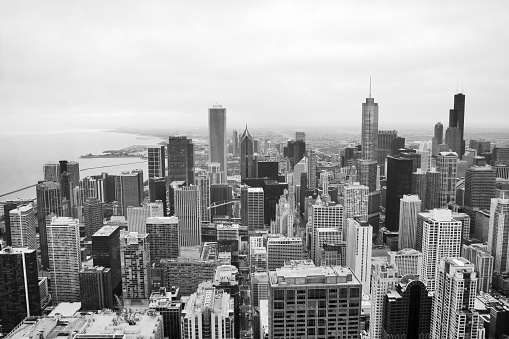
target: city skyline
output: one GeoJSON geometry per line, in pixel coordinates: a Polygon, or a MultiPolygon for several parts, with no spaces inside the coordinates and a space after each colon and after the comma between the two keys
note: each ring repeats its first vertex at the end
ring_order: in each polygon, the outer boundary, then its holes
{"type": "Polygon", "coordinates": [[[504,1],[490,8],[474,3],[401,4],[389,6],[383,4],[333,3],[315,4],[310,2],[241,4],[200,2],[193,4],[147,2],[142,5],[118,6],[118,1],[102,5],[100,14],[94,6],[84,6],[58,1],[43,7],[30,2],[22,10],[18,3],[2,3],[2,42],[0,110],[5,131],[21,115],[25,117],[24,129],[63,129],[71,127],[96,127],[105,128],[146,126],[156,119],[162,125],[187,127],[197,125],[206,125],[204,108],[218,103],[229,108],[229,126],[254,126],[270,119],[272,125],[286,125],[290,127],[318,127],[323,121],[340,126],[356,126],[360,124],[360,102],[368,95],[370,74],[373,80],[372,94],[381,105],[379,129],[398,128],[410,115],[414,123],[432,127],[438,120],[446,125],[447,113],[452,106],[451,95],[463,91],[468,97],[466,131],[474,126],[494,126],[503,105],[503,91],[509,80],[505,49],[499,47],[509,34],[504,28],[509,7],[504,1]]]}

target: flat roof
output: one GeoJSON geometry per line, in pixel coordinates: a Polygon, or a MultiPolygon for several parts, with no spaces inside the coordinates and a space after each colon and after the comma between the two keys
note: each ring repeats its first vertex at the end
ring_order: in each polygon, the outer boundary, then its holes
{"type": "Polygon", "coordinates": [[[50,316],[56,316],[54,315],[59,314],[63,317],[72,317],[80,310],[81,306],[81,302],[62,302],[57,305],[49,315],[50,316]]]}
{"type": "Polygon", "coordinates": [[[104,225],[104,226],[94,233],[93,236],[109,236],[119,228],[118,226],[104,225]]]}

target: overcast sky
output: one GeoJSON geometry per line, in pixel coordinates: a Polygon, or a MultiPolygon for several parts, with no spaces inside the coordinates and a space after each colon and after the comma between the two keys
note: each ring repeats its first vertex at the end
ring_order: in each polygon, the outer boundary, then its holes
{"type": "Polygon", "coordinates": [[[25,128],[58,129],[68,127],[105,128],[143,126],[169,127],[207,126],[207,108],[217,103],[227,108],[228,127],[240,129],[247,123],[255,127],[272,126],[300,129],[323,126],[327,128],[361,127],[361,103],[369,95],[369,76],[373,79],[372,94],[379,106],[379,129],[396,128],[413,124],[432,127],[437,121],[448,122],[448,113],[458,86],[466,95],[465,127],[509,125],[508,95],[509,83],[509,1],[216,1],[68,1],[0,1],[0,133],[25,128]]]}

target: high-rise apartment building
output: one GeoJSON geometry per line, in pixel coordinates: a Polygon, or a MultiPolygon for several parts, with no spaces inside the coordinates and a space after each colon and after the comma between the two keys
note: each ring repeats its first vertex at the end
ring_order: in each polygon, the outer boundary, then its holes
{"type": "Polygon", "coordinates": [[[344,186],[343,193],[344,216],[343,237],[345,240],[347,236],[347,219],[357,216],[364,220],[368,220],[368,201],[369,189],[367,186],[361,185],[357,182],[352,183],[352,184],[344,186]]]}
{"type": "Polygon", "coordinates": [[[165,177],[166,175],[166,170],[165,166],[166,162],[166,151],[165,146],[157,146],[153,147],[147,147],[148,155],[148,178],[165,177]]]}
{"type": "Polygon", "coordinates": [[[455,203],[456,199],[456,184],[458,161],[458,155],[453,152],[440,152],[437,157],[437,171],[440,172],[440,189],[439,193],[440,199],[440,208],[448,208],[448,203],[455,203]]]}
{"type": "Polygon", "coordinates": [[[446,339],[459,338],[469,338],[474,339],[478,338],[478,329],[481,325],[478,312],[474,310],[474,305],[476,296],[477,278],[474,268],[474,265],[464,258],[460,257],[447,257],[440,260],[436,278],[436,289],[433,295],[433,306],[431,332],[431,338],[442,338],[446,339]]]}
{"type": "Polygon", "coordinates": [[[226,108],[224,108],[220,105],[215,105],[208,110],[209,134],[209,163],[216,162],[220,164],[221,171],[225,174],[223,178],[223,183],[226,183],[227,166],[226,157],[227,153],[226,146],[227,139],[226,134],[226,108]]]}
{"type": "Polygon", "coordinates": [[[240,174],[242,179],[254,177],[254,165],[253,161],[254,153],[254,140],[248,130],[246,124],[246,129],[240,137],[240,174]]]}
{"type": "Polygon", "coordinates": [[[401,277],[398,271],[396,265],[385,263],[376,264],[373,271],[371,279],[371,299],[370,322],[369,337],[372,339],[376,339],[381,338],[383,314],[384,299],[385,295],[391,290],[396,288],[396,284],[400,283],[401,277]]]}
{"type": "Polygon", "coordinates": [[[477,286],[477,294],[481,291],[488,293],[491,288],[493,273],[494,257],[489,253],[487,245],[481,244],[470,244],[472,245],[462,244],[462,257],[466,259],[475,265],[475,272],[476,272],[478,281],[477,286]]]}
{"type": "Polygon", "coordinates": [[[254,232],[264,229],[264,192],[263,188],[259,187],[251,187],[243,186],[241,189],[241,213],[242,225],[247,226],[249,232],[254,232]]]}
{"type": "Polygon", "coordinates": [[[5,247],[0,252],[0,280],[1,284],[0,293],[0,334],[6,334],[13,330],[26,317],[41,315],[41,302],[38,278],[38,264],[36,250],[34,249],[5,247]]]}
{"type": "Polygon", "coordinates": [[[508,262],[509,254],[509,199],[493,198],[491,201],[488,235],[488,249],[494,257],[494,271],[499,272],[506,272],[509,268],[508,262]]]}
{"type": "Polygon", "coordinates": [[[358,278],[362,285],[363,294],[370,294],[371,270],[372,244],[373,229],[371,225],[364,220],[360,219],[350,219],[349,217],[348,222],[347,254],[347,266],[351,268],[356,277],[358,278]]]}
{"type": "Polygon", "coordinates": [[[199,188],[194,185],[184,187],[174,190],[175,202],[175,215],[178,219],[179,223],[179,246],[195,246],[201,244],[201,217],[200,194],[199,188]]]}
{"type": "Polygon", "coordinates": [[[105,309],[113,309],[114,303],[113,293],[111,279],[111,269],[99,266],[93,267],[84,267],[80,270],[79,275],[81,309],[84,310],[93,311],[105,309]]]}
{"type": "Polygon", "coordinates": [[[458,128],[460,133],[459,137],[461,146],[459,155],[462,156],[465,152],[464,128],[465,106],[465,94],[459,93],[454,96],[454,108],[450,110],[449,121],[449,128],[458,128]]]}
{"type": "Polygon", "coordinates": [[[462,222],[454,219],[450,210],[442,209],[436,209],[428,213],[419,213],[423,217],[422,226],[422,252],[423,260],[420,278],[425,284],[430,292],[435,291],[436,275],[440,260],[447,257],[458,257],[460,254],[461,242],[462,222]]]}
{"type": "Polygon", "coordinates": [[[271,273],[269,281],[269,331],[271,339],[294,338],[338,338],[351,339],[359,337],[360,327],[360,306],[362,295],[360,282],[348,267],[328,266],[315,267],[312,263],[295,261],[271,273]]]}
{"type": "Polygon", "coordinates": [[[148,239],[149,235],[135,232],[122,232],[120,238],[121,269],[122,275],[122,281],[123,297],[126,299],[147,299],[150,295],[151,291],[150,284],[151,277],[150,262],[150,247],[148,239]]]}
{"type": "Polygon", "coordinates": [[[368,98],[366,98],[366,102],[362,104],[362,120],[361,143],[361,155],[362,159],[367,160],[377,160],[377,155],[376,150],[378,146],[378,103],[374,103],[374,98],[371,98],[371,87],[370,89],[370,94],[368,98]]]}
{"type": "Polygon", "coordinates": [[[121,282],[122,278],[120,254],[120,228],[117,226],[109,226],[107,225],[98,230],[95,234],[92,235],[92,256],[94,265],[110,268],[111,276],[111,289],[115,294],[120,295],[122,289],[121,282]]]}
{"type": "Polygon", "coordinates": [[[49,263],[50,287],[52,298],[56,303],[65,302],[74,302],[80,300],[80,293],[79,272],[81,268],[81,253],[80,238],[78,220],[66,217],[52,217],[47,228],[48,249],[49,263]]]}
{"type": "Polygon", "coordinates": [[[60,184],[48,181],[41,181],[36,185],[37,203],[37,215],[39,230],[39,236],[41,256],[42,267],[47,269],[49,264],[47,239],[46,224],[46,217],[53,213],[58,216],[62,216],[64,215],[60,190],[60,184]]]}
{"type": "Polygon", "coordinates": [[[11,246],[15,248],[22,248],[24,247],[36,250],[38,247],[38,243],[36,235],[36,226],[35,211],[32,203],[9,211],[11,246]]]}
{"type": "Polygon", "coordinates": [[[212,286],[212,282],[208,281],[200,284],[196,292],[191,295],[182,312],[182,319],[183,323],[182,330],[182,339],[208,338],[225,339],[234,338],[235,329],[234,300],[232,296],[227,292],[212,286]]]}
{"type": "Polygon", "coordinates": [[[400,199],[406,194],[411,194],[412,185],[413,162],[410,158],[390,156],[387,159],[387,181],[386,202],[385,225],[388,230],[396,232],[399,228],[400,199]]]}
{"type": "Polygon", "coordinates": [[[175,181],[185,181],[188,186],[194,183],[194,145],[191,140],[184,136],[170,136],[168,144],[168,184],[169,184],[175,181]]]}
{"type": "Polygon", "coordinates": [[[147,218],[146,223],[146,230],[149,235],[148,239],[150,244],[150,258],[152,262],[158,262],[164,258],[178,258],[180,253],[179,238],[179,221],[177,217],[172,216],[170,217],[155,217],[147,218]]]}
{"type": "Polygon", "coordinates": [[[85,229],[85,233],[87,240],[91,240],[93,234],[103,227],[104,213],[104,204],[96,198],[88,198],[83,204],[83,216],[85,229]]]}
{"type": "Polygon", "coordinates": [[[417,215],[417,214],[421,212],[421,201],[418,195],[404,195],[400,202],[399,225],[398,244],[398,248],[402,249],[409,248],[415,248],[416,246],[417,215]]]}
{"type": "Polygon", "coordinates": [[[285,261],[292,260],[298,260],[303,258],[303,247],[302,238],[272,237],[267,239],[267,262],[268,270],[273,270],[284,266],[285,261]]]}
{"type": "Polygon", "coordinates": [[[127,212],[127,208],[131,206],[134,207],[139,207],[143,200],[143,171],[138,169],[130,171],[124,171],[119,175],[115,176],[115,196],[118,202],[119,209],[125,217],[127,212]]]}
{"type": "Polygon", "coordinates": [[[418,277],[421,273],[422,267],[422,254],[421,252],[411,248],[407,248],[397,251],[391,251],[387,252],[389,259],[389,263],[397,266],[398,271],[401,276],[406,276],[404,275],[410,274],[418,277]]]}
{"type": "Polygon", "coordinates": [[[395,289],[391,290],[385,295],[384,299],[381,335],[381,339],[418,338],[430,338],[432,307],[433,298],[426,288],[423,282],[413,275],[404,275],[398,284],[396,284],[395,289]]]}

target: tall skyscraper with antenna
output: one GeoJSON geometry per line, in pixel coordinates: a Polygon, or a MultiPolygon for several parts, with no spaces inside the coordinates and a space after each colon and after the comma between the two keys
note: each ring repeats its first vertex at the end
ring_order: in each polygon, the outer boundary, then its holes
{"type": "Polygon", "coordinates": [[[449,128],[459,128],[461,137],[461,152],[459,155],[460,160],[465,151],[464,130],[465,105],[465,94],[459,93],[454,96],[454,108],[450,110],[449,119],[449,128]]]}
{"type": "Polygon", "coordinates": [[[226,134],[226,108],[224,108],[220,105],[213,105],[213,107],[209,109],[209,162],[211,163],[216,162],[220,164],[221,171],[224,173],[223,178],[223,183],[226,183],[227,168],[226,155],[226,143],[227,139],[226,134]]]}
{"type": "Polygon", "coordinates": [[[374,103],[374,98],[371,97],[371,77],[370,79],[370,89],[369,96],[366,100],[366,102],[362,104],[362,120],[361,143],[361,155],[362,159],[367,160],[377,160],[377,156],[376,149],[378,145],[378,103],[374,103]]]}

